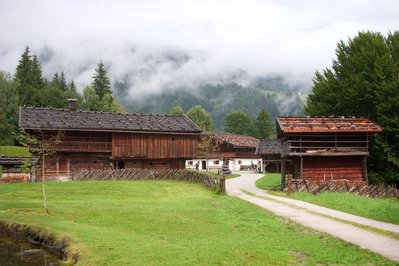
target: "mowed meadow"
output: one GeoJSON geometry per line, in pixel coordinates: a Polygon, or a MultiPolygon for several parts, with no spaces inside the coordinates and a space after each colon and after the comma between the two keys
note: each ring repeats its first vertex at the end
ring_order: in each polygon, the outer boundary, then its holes
{"type": "Polygon", "coordinates": [[[0,184],[0,220],[27,224],[54,233],[59,237],[69,236],[71,245],[70,249],[80,253],[79,265],[332,265],[395,265],[395,263],[355,246],[276,217],[260,208],[239,199],[214,193],[197,184],[173,181],[83,181],[79,182],[56,182],[46,183],[50,215],[46,215],[42,207],[41,184],[37,183],[13,184],[0,184]]]}

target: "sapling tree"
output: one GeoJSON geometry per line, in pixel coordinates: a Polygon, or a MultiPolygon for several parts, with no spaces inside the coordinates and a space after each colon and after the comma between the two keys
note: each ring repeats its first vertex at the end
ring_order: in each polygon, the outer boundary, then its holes
{"type": "Polygon", "coordinates": [[[41,177],[43,200],[43,205],[45,210],[47,214],[50,214],[47,204],[47,200],[45,182],[45,177],[46,163],[45,165],[46,158],[51,156],[55,154],[55,147],[61,143],[64,136],[64,132],[59,130],[54,132],[50,135],[47,131],[39,130],[35,130],[34,132],[28,133],[22,128],[18,137],[18,141],[25,146],[29,147],[31,153],[38,158],[40,162],[41,172],[41,177]]]}
{"type": "Polygon", "coordinates": [[[217,152],[219,149],[222,143],[222,141],[214,136],[210,134],[204,134],[200,137],[197,148],[198,153],[198,157],[206,159],[207,163],[206,171],[208,171],[208,159],[211,154],[217,152]]]}

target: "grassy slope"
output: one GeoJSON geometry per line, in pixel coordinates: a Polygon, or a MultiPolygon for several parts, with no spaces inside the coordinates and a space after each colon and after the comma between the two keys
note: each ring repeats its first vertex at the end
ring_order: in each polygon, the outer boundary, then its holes
{"type": "Polygon", "coordinates": [[[267,173],[265,176],[260,179],[259,178],[256,182],[256,186],[262,189],[268,190],[280,186],[281,182],[281,174],[279,173],[267,173]]]}
{"type": "Polygon", "coordinates": [[[85,182],[47,183],[47,189],[51,216],[46,216],[42,209],[40,184],[12,184],[0,185],[0,219],[30,224],[58,234],[71,236],[75,248],[81,251],[81,265],[215,265],[313,265],[317,264],[376,265],[396,265],[383,258],[344,242],[293,224],[278,218],[251,204],[232,197],[216,195],[197,184],[191,184],[168,181],[91,181],[85,182]]]}
{"type": "MultiPolygon", "coordinates": [[[[210,176],[219,177],[220,177],[222,176],[217,173],[218,172],[213,172],[209,171],[207,172],[205,171],[201,171],[201,172],[206,174],[210,176]]],[[[229,179],[238,177],[241,175],[239,174],[227,174],[226,176],[225,174],[225,179],[229,179]]]]}
{"type": "Polygon", "coordinates": [[[29,152],[27,147],[9,146],[0,146],[0,156],[6,156],[25,157],[30,157],[31,155],[29,152]]]}
{"type": "MultiPolygon", "coordinates": [[[[349,213],[381,221],[399,224],[399,200],[392,198],[369,198],[349,193],[323,193],[316,195],[309,193],[302,192],[298,193],[293,193],[289,195],[283,195],[291,198],[305,201],[319,205],[343,211],[349,213]]],[[[270,189],[275,186],[280,184],[280,174],[266,174],[266,176],[258,180],[255,185],[262,189],[270,189]]]]}
{"type": "Polygon", "coordinates": [[[385,222],[399,224],[399,200],[392,198],[369,198],[349,193],[323,193],[316,195],[309,193],[300,192],[291,194],[290,197],[296,199],[339,210],[349,213],[385,222]]]}

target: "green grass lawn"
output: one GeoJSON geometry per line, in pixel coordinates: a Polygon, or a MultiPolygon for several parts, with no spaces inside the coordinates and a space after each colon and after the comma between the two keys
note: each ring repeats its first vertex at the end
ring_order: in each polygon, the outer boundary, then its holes
{"type": "Polygon", "coordinates": [[[236,198],[220,195],[209,191],[200,185],[174,181],[84,181],[80,182],[59,182],[47,183],[48,203],[51,216],[46,216],[43,210],[41,199],[41,184],[33,183],[0,185],[0,220],[23,223],[38,227],[61,236],[69,235],[73,244],[72,248],[80,251],[80,265],[397,265],[391,261],[347,243],[278,218],[256,206],[236,198]]]}
{"type": "Polygon", "coordinates": [[[332,193],[326,192],[315,195],[310,193],[300,192],[298,193],[293,193],[288,196],[291,198],[301,200],[327,207],[343,211],[349,213],[373,219],[390,223],[399,224],[399,200],[395,198],[370,198],[350,193],[332,193]]]}
{"type": "Polygon", "coordinates": [[[281,180],[281,174],[279,173],[266,173],[264,177],[261,178],[256,181],[256,186],[262,189],[268,190],[273,189],[277,187],[280,188],[281,180]]]}
{"type": "MultiPolygon", "coordinates": [[[[217,177],[217,176],[221,177],[222,176],[217,173],[218,172],[206,171],[202,171],[202,173],[204,173],[210,176],[212,176],[217,177]]],[[[229,179],[238,177],[241,175],[239,174],[227,174],[226,176],[225,174],[225,179],[229,179]]]]}
{"type": "MultiPolygon", "coordinates": [[[[322,206],[335,209],[356,215],[381,221],[399,224],[399,200],[392,198],[370,198],[350,193],[335,193],[325,192],[320,194],[314,195],[310,193],[303,192],[288,194],[283,192],[271,193],[280,196],[284,196],[308,202],[322,206]]],[[[280,184],[280,174],[266,174],[265,176],[255,182],[258,188],[269,190],[280,184]]]]}
{"type": "Polygon", "coordinates": [[[30,157],[31,155],[27,147],[11,146],[0,146],[0,156],[5,156],[24,157],[30,157]]]}

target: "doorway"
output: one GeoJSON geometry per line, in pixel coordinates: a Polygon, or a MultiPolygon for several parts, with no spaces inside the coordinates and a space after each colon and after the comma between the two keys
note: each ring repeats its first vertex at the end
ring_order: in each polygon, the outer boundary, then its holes
{"type": "Polygon", "coordinates": [[[117,161],[116,164],[116,168],[119,169],[124,169],[125,168],[125,164],[124,161],[117,161]]]}
{"type": "Polygon", "coordinates": [[[201,161],[202,164],[201,165],[202,167],[201,168],[202,170],[206,170],[206,161],[201,161]]]}

